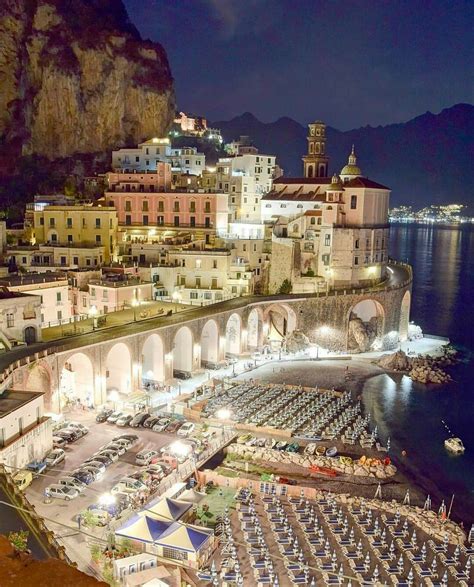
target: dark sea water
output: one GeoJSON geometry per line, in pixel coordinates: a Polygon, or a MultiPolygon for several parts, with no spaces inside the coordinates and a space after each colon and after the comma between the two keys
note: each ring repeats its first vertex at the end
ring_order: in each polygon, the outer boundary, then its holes
{"type": "Polygon", "coordinates": [[[412,382],[408,377],[383,375],[371,379],[364,385],[364,404],[374,414],[383,440],[390,435],[393,457],[403,464],[403,468],[431,493],[435,507],[439,507],[439,500],[443,497],[448,505],[454,492],[453,516],[469,524],[474,521],[474,359],[474,247],[474,227],[451,228],[408,225],[391,226],[390,253],[393,258],[409,262],[414,268],[414,277],[411,319],[427,333],[449,337],[452,343],[463,351],[464,362],[450,370],[455,382],[441,386],[426,386],[412,382]],[[443,443],[448,435],[441,422],[443,418],[453,432],[463,440],[467,450],[463,456],[452,456],[445,449],[443,443]],[[405,458],[400,456],[402,450],[408,451],[405,458]]]}

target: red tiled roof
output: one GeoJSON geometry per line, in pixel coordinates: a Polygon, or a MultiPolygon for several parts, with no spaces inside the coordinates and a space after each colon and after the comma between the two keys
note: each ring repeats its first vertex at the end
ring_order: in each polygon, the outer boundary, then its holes
{"type": "Polygon", "coordinates": [[[304,213],[305,216],[320,216],[322,215],[322,211],[320,210],[309,210],[304,213]]]}
{"type": "Polygon", "coordinates": [[[313,201],[324,202],[326,201],[326,197],[325,193],[318,193],[314,191],[306,192],[302,192],[299,190],[293,192],[289,192],[285,190],[279,191],[272,191],[266,194],[262,198],[262,200],[266,200],[297,201],[313,201]]]}
{"type": "Polygon", "coordinates": [[[282,176],[273,180],[273,184],[306,184],[323,185],[331,183],[331,178],[324,177],[310,178],[305,177],[297,178],[291,178],[282,176]]]}
{"type": "Polygon", "coordinates": [[[377,189],[390,190],[390,188],[364,177],[357,177],[343,184],[344,186],[358,188],[356,187],[361,187],[372,188],[377,189]]]}

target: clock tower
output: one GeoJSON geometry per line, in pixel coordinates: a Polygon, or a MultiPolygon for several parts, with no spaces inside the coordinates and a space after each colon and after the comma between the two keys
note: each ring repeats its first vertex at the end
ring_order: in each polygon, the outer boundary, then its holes
{"type": "Polygon", "coordinates": [[[303,157],[304,171],[304,176],[308,178],[317,177],[328,177],[328,163],[329,159],[326,154],[326,126],[322,121],[317,121],[308,125],[308,134],[307,138],[308,144],[308,151],[307,155],[303,157]]]}

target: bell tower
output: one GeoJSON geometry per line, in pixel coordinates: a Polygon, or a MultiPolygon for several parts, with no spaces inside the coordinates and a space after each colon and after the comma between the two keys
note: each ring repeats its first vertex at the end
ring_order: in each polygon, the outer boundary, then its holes
{"type": "Polygon", "coordinates": [[[304,171],[304,175],[306,178],[317,177],[328,177],[328,163],[329,159],[326,153],[326,126],[322,121],[317,121],[308,125],[308,134],[307,138],[308,144],[308,153],[303,157],[304,171]]]}

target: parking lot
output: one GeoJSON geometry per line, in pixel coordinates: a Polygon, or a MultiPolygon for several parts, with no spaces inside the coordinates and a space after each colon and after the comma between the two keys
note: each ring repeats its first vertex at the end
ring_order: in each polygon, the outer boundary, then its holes
{"type": "Polygon", "coordinates": [[[186,440],[174,434],[155,432],[150,429],[142,428],[119,427],[113,424],[95,422],[95,414],[85,414],[75,413],[70,420],[84,424],[89,428],[89,433],[65,447],[66,457],[62,462],[44,471],[43,475],[33,481],[26,491],[27,497],[41,515],[67,525],[77,525],[78,514],[84,511],[92,504],[97,503],[103,494],[108,494],[113,486],[123,478],[143,469],[135,463],[136,454],[144,449],[151,449],[158,450],[179,439],[186,440]],[[58,482],[62,478],[68,476],[70,472],[78,468],[90,457],[104,445],[111,441],[114,437],[124,434],[136,434],[140,439],[132,446],[114,463],[107,467],[102,477],[88,485],[80,495],[68,502],[62,499],[52,499],[48,504],[45,498],[45,491],[47,487],[58,482]]]}

